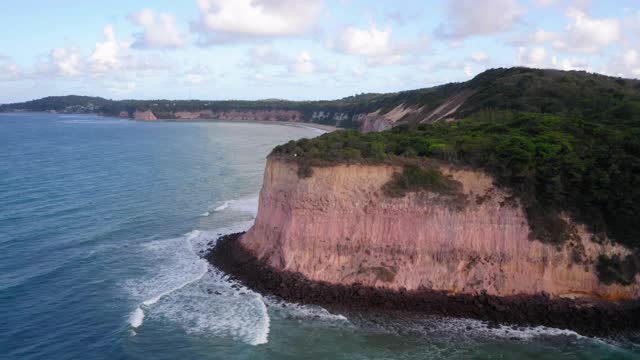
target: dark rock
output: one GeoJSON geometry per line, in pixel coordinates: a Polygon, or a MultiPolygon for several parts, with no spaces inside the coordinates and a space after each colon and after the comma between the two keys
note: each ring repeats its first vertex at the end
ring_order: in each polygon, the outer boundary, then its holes
{"type": "MultiPolygon", "coordinates": [[[[640,329],[640,301],[634,300],[606,301],[593,301],[561,299],[554,299],[545,293],[533,296],[520,295],[504,297],[491,296],[484,290],[477,295],[464,294],[450,295],[445,292],[426,289],[393,291],[386,289],[363,286],[362,284],[341,285],[310,281],[301,274],[275,270],[246,250],[238,240],[242,233],[220,236],[215,246],[206,256],[207,260],[242,284],[262,294],[276,296],[291,302],[357,309],[379,309],[411,311],[437,315],[472,318],[489,322],[488,327],[498,327],[500,323],[512,324],[517,326],[542,325],[573,330],[586,335],[603,336],[630,329],[640,329]]],[[[239,285],[232,286],[239,291],[239,285]]]]}

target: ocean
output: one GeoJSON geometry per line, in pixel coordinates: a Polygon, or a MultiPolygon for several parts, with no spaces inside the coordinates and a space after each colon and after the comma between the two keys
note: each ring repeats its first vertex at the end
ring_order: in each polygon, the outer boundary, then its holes
{"type": "Polygon", "coordinates": [[[200,257],[204,251],[219,235],[247,229],[255,218],[266,156],[275,145],[294,139],[320,135],[318,129],[272,124],[215,122],[172,123],[168,122],[146,123],[97,116],[32,113],[0,114],[0,359],[414,359],[640,359],[640,342],[636,333],[602,339],[584,337],[570,331],[540,327],[532,328],[496,327],[476,320],[440,318],[403,314],[382,314],[334,313],[320,307],[293,304],[260,295],[235,283],[200,257]]]}

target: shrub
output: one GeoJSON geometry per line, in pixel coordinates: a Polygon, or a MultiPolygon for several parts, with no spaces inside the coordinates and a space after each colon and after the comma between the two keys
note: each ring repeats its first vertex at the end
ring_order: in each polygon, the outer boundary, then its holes
{"type": "Polygon", "coordinates": [[[412,164],[408,164],[403,167],[403,172],[394,174],[393,179],[383,186],[383,192],[390,197],[403,197],[407,192],[426,191],[444,195],[452,195],[460,192],[461,188],[460,183],[443,174],[439,170],[432,168],[424,168],[412,164]]]}

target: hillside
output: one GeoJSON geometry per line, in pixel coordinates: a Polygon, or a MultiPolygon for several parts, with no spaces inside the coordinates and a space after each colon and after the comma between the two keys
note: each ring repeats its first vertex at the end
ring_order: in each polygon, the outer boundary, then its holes
{"type": "Polygon", "coordinates": [[[15,111],[48,111],[82,113],[97,113],[105,115],[135,118],[136,112],[150,111],[156,119],[173,120],[205,119],[297,121],[311,122],[370,131],[386,130],[399,124],[430,123],[448,119],[460,119],[486,109],[490,109],[553,114],[574,117],[597,122],[618,123],[630,121],[640,116],[640,81],[617,78],[575,71],[543,70],[517,67],[487,70],[466,82],[448,84],[429,88],[385,94],[363,94],[330,101],[290,101],[274,99],[253,101],[151,100],[110,100],[97,97],[72,96],[50,97],[21,103],[0,105],[0,112],[15,111]]]}

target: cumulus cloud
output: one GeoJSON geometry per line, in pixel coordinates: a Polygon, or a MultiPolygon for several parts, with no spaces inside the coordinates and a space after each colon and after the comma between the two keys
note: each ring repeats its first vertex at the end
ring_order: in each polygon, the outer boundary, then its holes
{"type": "Polygon", "coordinates": [[[393,50],[391,42],[391,29],[379,30],[375,25],[371,25],[369,29],[361,29],[353,27],[348,27],[344,30],[337,43],[337,48],[346,53],[354,55],[373,56],[379,56],[391,54],[393,50]]]}
{"type": "Polygon", "coordinates": [[[83,72],[84,62],[80,51],[76,48],[71,47],[69,48],[61,47],[52,49],[45,57],[40,59],[36,66],[36,71],[38,75],[55,76],[65,76],[74,77],[78,76],[83,72]]]}
{"type": "Polygon", "coordinates": [[[559,39],[554,42],[554,48],[567,52],[584,53],[596,53],[603,47],[616,43],[621,37],[620,20],[612,18],[604,18],[598,19],[590,17],[586,12],[573,7],[568,9],[566,16],[572,20],[566,27],[566,33],[559,39]]]}
{"type": "Polygon", "coordinates": [[[95,48],[89,57],[88,61],[89,65],[87,71],[95,75],[107,74],[114,71],[134,71],[140,74],[148,72],[170,69],[173,65],[170,58],[165,55],[161,57],[132,51],[130,42],[123,41],[119,41],[112,26],[108,24],[103,31],[103,41],[96,43],[95,48]]]}
{"type": "Polygon", "coordinates": [[[104,77],[119,74],[135,72],[137,76],[161,70],[167,70],[172,67],[171,58],[166,56],[161,57],[150,54],[144,54],[131,50],[131,43],[119,41],[112,26],[108,25],[103,28],[103,40],[96,43],[94,49],[89,55],[85,55],[77,47],[60,47],[52,49],[48,54],[39,56],[34,67],[33,71],[20,72],[23,78],[32,77],[67,77],[71,78],[86,77],[104,77]]]}
{"type": "Polygon", "coordinates": [[[0,81],[8,81],[23,80],[28,78],[29,76],[22,70],[20,66],[14,63],[8,63],[8,57],[4,59],[0,59],[0,81]]]}
{"type": "Polygon", "coordinates": [[[447,21],[439,26],[435,32],[436,36],[443,39],[462,39],[473,36],[480,35],[489,35],[508,31],[512,29],[515,23],[519,21],[524,12],[524,8],[519,4],[517,0],[487,0],[480,2],[473,0],[448,0],[448,6],[447,21]]]}
{"type": "Polygon", "coordinates": [[[149,9],[145,9],[138,13],[132,14],[129,17],[133,23],[142,27],[143,31],[135,34],[135,40],[131,46],[141,48],[176,48],[183,47],[187,42],[187,36],[180,33],[176,27],[175,17],[168,14],[160,14],[156,16],[153,10],[149,9]]]}
{"type": "Polygon", "coordinates": [[[547,50],[543,47],[525,48],[527,47],[518,47],[517,63],[520,65],[531,67],[541,68],[546,67],[547,63],[548,54],[547,50]]]}
{"type": "Polygon", "coordinates": [[[200,12],[200,19],[192,25],[193,30],[201,34],[200,44],[204,45],[219,42],[270,37],[279,37],[299,35],[308,31],[316,23],[323,8],[323,1],[319,0],[199,0],[198,5],[200,12]]]}
{"type": "Polygon", "coordinates": [[[116,38],[115,32],[112,26],[108,25],[103,30],[104,41],[102,42],[96,43],[95,48],[90,57],[92,70],[96,72],[102,73],[119,69],[121,65],[121,54],[128,48],[128,44],[118,42],[116,38]]]}
{"type": "Polygon", "coordinates": [[[430,39],[426,37],[412,41],[396,42],[392,39],[392,29],[388,27],[384,29],[379,29],[375,24],[371,24],[368,28],[359,28],[352,26],[346,27],[336,39],[328,44],[328,47],[345,54],[367,57],[369,65],[395,65],[409,62],[408,55],[426,51],[430,46],[430,39]]]}
{"type": "Polygon", "coordinates": [[[553,68],[555,68],[566,71],[573,70],[592,71],[592,69],[587,62],[582,59],[576,58],[568,58],[558,59],[555,55],[551,59],[551,64],[553,68]]]}
{"type": "Polygon", "coordinates": [[[614,57],[607,66],[606,72],[616,76],[640,78],[640,52],[634,49],[626,49],[621,53],[614,57]]]}
{"type": "Polygon", "coordinates": [[[312,57],[307,51],[302,51],[298,56],[295,62],[291,65],[290,70],[295,73],[300,73],[307,74],[312,73],[316,70],[316,66],[312,57]]]}

